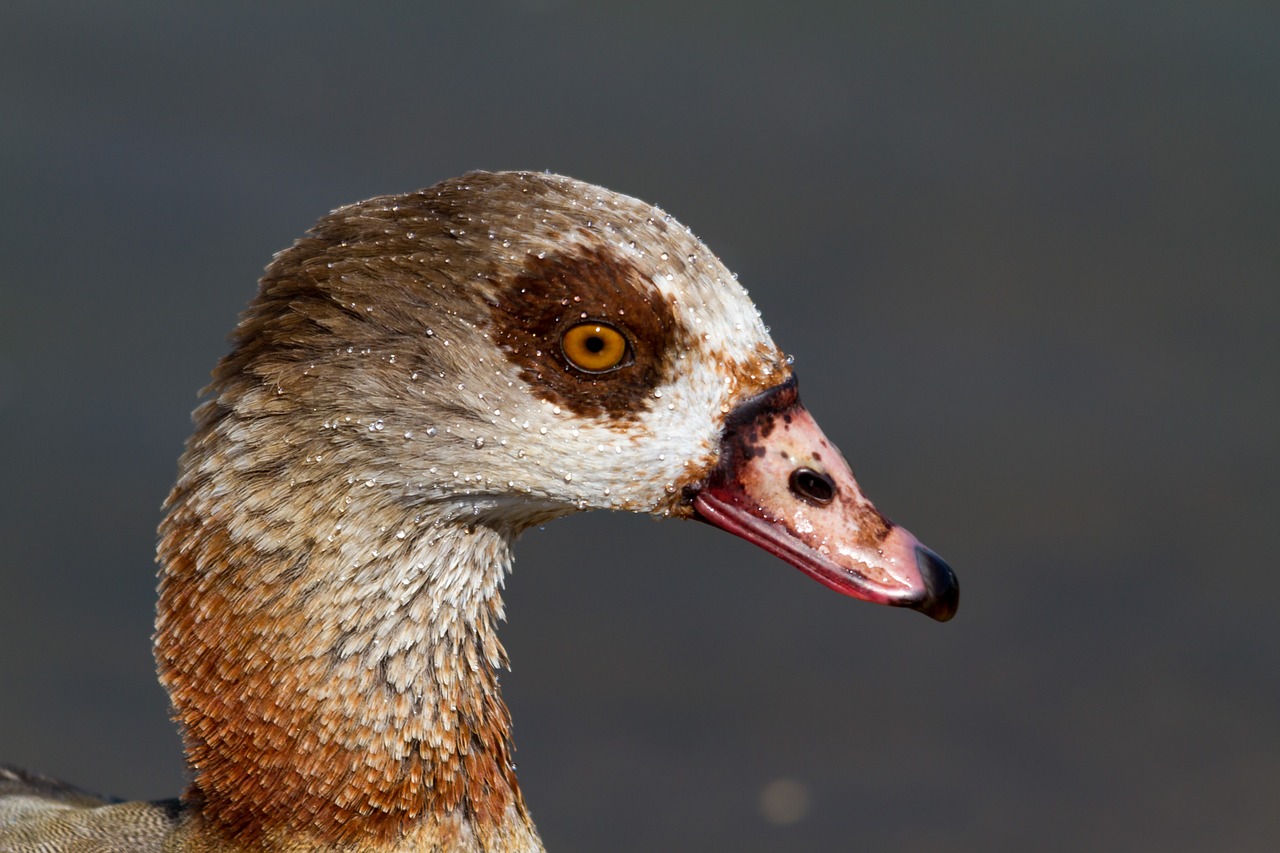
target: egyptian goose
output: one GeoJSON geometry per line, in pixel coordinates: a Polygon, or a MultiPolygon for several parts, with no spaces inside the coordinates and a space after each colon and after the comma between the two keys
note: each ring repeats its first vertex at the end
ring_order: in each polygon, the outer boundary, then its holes
{"type": "Polygon", "coordinates": [[[66,785],[12,769],[0,769],[0,851],[543,851],[515,778],[507,711],[495,675],[508,662],[495,630],[503,616],[500,589],[516,537],[532,525],[594,507],[702,520],[758,544],[840,593],[949,619],[957,608],[958,588],[951,568],[863,498],[847,464],[799,401],[795,377],[741,286],[706,247],[662,210],[601,188],[545,173],[472,173],[419,192],[373,199],[334,211],[271,262],[200,405],[159,532],[160,584],[154,652],[183,735],[193,781],[181,801],[106,804],[66,785]]]}

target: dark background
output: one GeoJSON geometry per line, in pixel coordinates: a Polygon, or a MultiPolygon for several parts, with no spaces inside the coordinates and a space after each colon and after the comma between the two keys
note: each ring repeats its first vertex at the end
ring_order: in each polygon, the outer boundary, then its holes
{"type": "Polygon", "coordinates": [[[471,3],[0,3],[0,758],[131,799],[172,796],[184,785],[180,751],[150,659],[154,530],[200,388],[266,261],[332,206],[419,187],[473,168],[553,169],[661,204],[696,231],[740,275],[800,373],[805,398],[874,501],[954,564],[965,594],[950,624],[841,598],[751,546],[705,526],[599,514],[569,519],[527,536],[508,587],[510,676],[521,779],[544,839],[553,851],[735,850],[740,851],[1272,851],[1280,834],[1280,558],[1280,9],[1273,2],[647,2],[528,1],[471,3]],[[759,799],[786,779],[801,819],[781,824],[759,799]]]}

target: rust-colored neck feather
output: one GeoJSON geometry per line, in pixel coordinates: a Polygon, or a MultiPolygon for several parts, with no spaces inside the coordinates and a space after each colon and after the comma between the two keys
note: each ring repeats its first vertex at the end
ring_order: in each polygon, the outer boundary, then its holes
{"type": "Polygon", "coordinates": [[[499,696],[495,670],[507,664],[494,624],[502,616],[499,589],[516,530],[464,521],[447,503],[411,502],[366,476],[357,457],[330,443],[333,458],[299,444],[296,411],[246,418],[221,401],[251,394],[245,388],[203,405],[162,525],[159,557],[162,567],[155,653],[184,735],[195,782],[188,796],[204,825],[238,849],[294,849],[358,844],[360,849],[393,849],[403,838],[427,841],[424,849],[540,849],[513,774],[508,711],[499,696]]]}

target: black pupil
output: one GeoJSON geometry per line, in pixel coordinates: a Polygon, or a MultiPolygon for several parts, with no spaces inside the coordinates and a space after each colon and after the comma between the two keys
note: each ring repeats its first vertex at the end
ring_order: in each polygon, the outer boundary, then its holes
{"type": "Polygon", "coordinates": [[[585,348],[591,353],[596,354],[600,353],[605,347],[605,343],[601,337],[597,336],[592,336],[587,338],[584,344],[585,348]]]}

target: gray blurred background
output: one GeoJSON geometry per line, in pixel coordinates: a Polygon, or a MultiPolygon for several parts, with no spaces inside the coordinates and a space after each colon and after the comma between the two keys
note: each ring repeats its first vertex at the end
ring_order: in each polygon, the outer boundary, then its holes
{"type": "Polygon", "coordinates": [[[419,187],[473,168],[553,169],[658,203],[694,229],[741,276],[800,373],[804,397],[877,505],[950,560],[962,580],[962,610],[949,625],[840,597],[751,546],[705,526],[599,514],[564,520],[525,537],[508,591],[506,695],[515,717],[521,781],[551,850],[920,851],[1275,851],[1280,831],[1280,487],[1280,9],[1274,2],[652,2],[510,1],[471,3],[0,3],[0,758],[130,799],[172,796],[183,787],[183,760],[150,659],[154,528],[201,388],[264,264],[332,206],[419,187]]]}

